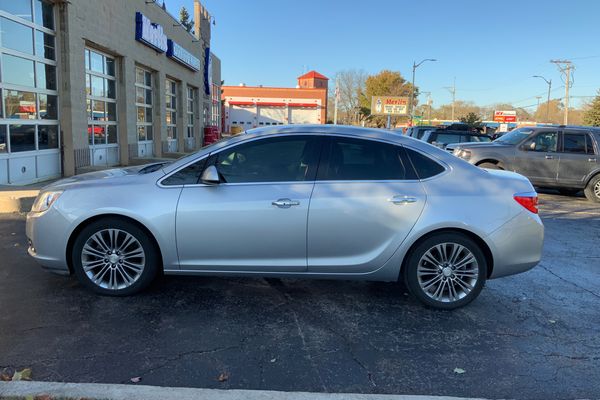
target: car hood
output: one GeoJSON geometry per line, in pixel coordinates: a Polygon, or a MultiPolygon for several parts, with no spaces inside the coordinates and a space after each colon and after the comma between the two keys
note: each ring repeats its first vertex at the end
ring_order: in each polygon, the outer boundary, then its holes
{"type": "Polygon", "coordinates": [[[463,149],[480,148],[496,148],[513,147],[514,145],[498,143],[499,142],[472,142],[468,143],[460,143],[453,144],[452,148],[453,147],[455,148],[459,147],[463,149]]]}
{"type": "Polygon", "coordinates": [[[127,181],[136,180],[150,173],[157,173],[164,176],[164,172],[160,167],[164,165],[164,162],[121,168],[114,168],[105,170],[90,172],[62,179],[52,183],[42,188],[42,191],[51,190],[63,190],[77,186],[90,185],[97,185],[112,184],[118,181],[127,181]]]}

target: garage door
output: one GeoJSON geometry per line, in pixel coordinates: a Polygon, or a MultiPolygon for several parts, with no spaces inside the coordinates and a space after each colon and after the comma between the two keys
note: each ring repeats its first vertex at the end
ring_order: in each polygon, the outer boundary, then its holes
{"type": "Polygon", "coordinates": [[[287,124],[286,117],[287,108],[285,107],[260,106],[259,109],[259,114],[258,118],[259,126],[272,125],[287,124]]]}
{"type": "Polygon", "coordinates": [[[316,108],[292,108],[290,113],[291,115],[291,123],[296,124],[319,124],[319,113],[320,111],[316,108]]]}
{"type": "Polygon", "coordinates": [[[256,107],[248,106],[231,106],[229,110],[229,122],[231,127],[236,126],[240,127],[244,130],[250,129],[254,127],[254,121],[256,113],[256,107]]]}

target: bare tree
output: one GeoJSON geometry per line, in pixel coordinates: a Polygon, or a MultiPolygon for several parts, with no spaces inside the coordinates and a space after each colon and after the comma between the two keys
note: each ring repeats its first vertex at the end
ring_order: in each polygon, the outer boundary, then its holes
{"type": "MultiPolygon", "coordinates": [[[[339,71],[335,75],[334,82],[339,91],[338,108],[338,123],[343,124],[354,124],[358,123],[358,116],[360,104],[359,98],[359,94],[365,91],[365,83],[368,75],[364,70],[353,69],[339,71]]],[[[336,95],[333,87],[330,91],[332,98],[336,95]]],[[[332,107],[329,119],[332,119],[333,111],[332,107]]]]}

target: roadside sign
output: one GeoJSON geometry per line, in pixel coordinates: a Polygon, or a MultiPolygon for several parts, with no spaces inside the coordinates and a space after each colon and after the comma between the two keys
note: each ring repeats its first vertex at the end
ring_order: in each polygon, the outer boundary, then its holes
{"type": "Polygon", "coordinates": [[[512,110],[508,111],[501,111],[497,110],[495,111],[494,112],[494,116],[493,120],[496,122],[505,123],[512,122],[516,122],[517,118],[516,111],[512,110]]]}
{"type": "Polygon", "coordinates": [[[400,116],[408,115],[408,105],[409,101],[408,97],[384,96],[373,96],[371,106],[371,115],[377,115],[400,116]]]}

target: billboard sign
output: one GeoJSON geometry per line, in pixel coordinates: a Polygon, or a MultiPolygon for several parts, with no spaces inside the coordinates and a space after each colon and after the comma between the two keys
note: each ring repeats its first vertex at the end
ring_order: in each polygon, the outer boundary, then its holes
{"type": "Polygon", "coordinates": [[[181,46],[172,40],[168,39],[167,57],[171,58],[192,70],[199,71],[201,67],[201,61],[181,46]]]}
{"type": "Polygon", "coordinates": [[[371,115],[379,115],[402,116],[408,115],[408,107],[409,101],[408,97],[386,96],[373,96],[371,106],[371,115]]]}
{"type": "Polygon", "coordinates": [[[494,116],[493,120],[496,122],[505,123],[512,122],[516,122],[517,118],[516,111],[512,110],[508,111],[501,111],[497,110],[495,111],[494,112],[494,116]]]}

